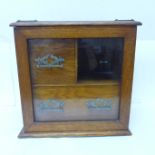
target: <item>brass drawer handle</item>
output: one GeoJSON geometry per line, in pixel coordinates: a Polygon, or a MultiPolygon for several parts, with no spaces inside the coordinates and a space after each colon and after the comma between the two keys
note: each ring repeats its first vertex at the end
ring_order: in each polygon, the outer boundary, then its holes
{"type": "Polygon", "coordinates": [[[38,68],[63,68],[64,66],[63,61],[64,63],[64,58],[60,57],[61,56],[56,56],[52,54],[48,54],[42,57],[39,57],[35,58],[36,66],[38,68]]]}
{"type": "Polygon", "coordinates": [[[112,99],[96,98],[98,99],[89,100],[86,104],[89,110],[90,109],[91,111],[91,109],[94,110],[111,110],[112,108],[112,99]]]}
{"type": "Polygon", "coordinates": [[[42,110],[52,111],[59,112],[63,112],[64,111],[63,107],[64,109],[64,102],[54,99],[49,99],[45,101],[44,101],[39,104],[39,109],[42,110]]]}

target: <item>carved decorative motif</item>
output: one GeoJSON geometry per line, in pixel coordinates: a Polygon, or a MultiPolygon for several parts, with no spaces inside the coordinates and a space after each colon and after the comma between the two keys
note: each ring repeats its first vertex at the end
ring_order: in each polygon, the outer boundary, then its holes
{"type": "Polygon", "coordinates": [[[41,103],[40,102],[39,109],[42,110],[48,110],[52,111],[63,112],[64,102],[58,100],[52,99],[48,99],[50,100],[44,101],[41,103]]]}
{"type": "Polygon", "coordinates": [[[38,68],[58,68],[56,67],[60,68],[63,68],[64,64],[63,65],[64,60],[65,59],[59,56],[56,56],[52,54],[48,54],[42,57],[39,57],[35,58],[36,66],[38,68]]]}
{"type": "Polygon", "coordinates": [[[90,100],[86,103],[88,108],[88,109],[103,110],[111,110],[112,108],[112,99],[97,98],[97,99],[90,100]]]}

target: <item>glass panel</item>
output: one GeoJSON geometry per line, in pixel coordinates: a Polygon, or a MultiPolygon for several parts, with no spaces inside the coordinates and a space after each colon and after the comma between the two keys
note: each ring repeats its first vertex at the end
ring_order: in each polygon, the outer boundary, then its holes
{"type": "Polygon", "coordinates": [[[51,99],[43,100],[39,100],[35,99],[34,102],[35,116],[35,120],[38,121],[71,121],[76,120],[80,121],[97,120],[118,120],[119,103],[118,98],[109,98],[111,99],[103,98],[86,98],[88,99],[82,98],[72,98],[63,100],[50,98],[51,99]]]}
{"type": "Polygon", "coordinates": [[[79,39],[78,42],[78,80],[97,80],[95,79],[102,80],[115,80],[119,81],[120,80],[121,72],[121,67],[123,48],[123,38],[104,38],[94,39],[90,38],[92,39],[79,39]]]}
{"type": "Polygon", "coordinates": [[[119,116],[119,93],[118,86],[111,86],[109,89],[109,86],[92,86],[88,85],[90,86],[70,86],[48,87],[37,87],[33,89],[33,93],[34,99],[33,98],[34,111],[35,121],[71,121],[75,120],[79,121],[98,120],[118,120],[119,116]]]}
{"type": "Polygon", "coordinates": [[[28,40],[29,57],[30,65],[32,87],[34,115],[35,121],[69,121],[110,120],[119,120],[119,101],[120,87],[122,59],[124,44],[124,38],[92,38],[84,39],[32,39],[28,40]],[[77,58],[75,56],[76,51],[75,47],[77,47],[77,58]],[[76,66],[79,68],[76,71],[76,66]],[[77,66],[75,62],[78,62],[77,66]],[[77,41],[77,46],[75,45],[77,41]]]}
{"type": "Polygon", "coordinates": [[[65,84],[74,83],[76,78],[75,77],[75,49],[75,41],[72,39],[29,39],[28,42],[29,58],[30,64],[31,78],[32,84],[60,84],[65,84]]]}

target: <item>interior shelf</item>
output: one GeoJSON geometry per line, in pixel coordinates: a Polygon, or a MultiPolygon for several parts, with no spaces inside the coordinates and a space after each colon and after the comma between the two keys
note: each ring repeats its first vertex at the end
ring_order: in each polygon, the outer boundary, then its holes
{"type": "Polygon", "coordinates": [[[116,80],[80,80],[80,82],[79,80],[77,84],[82,85],[118,85],[121,83],[116,80]]]}

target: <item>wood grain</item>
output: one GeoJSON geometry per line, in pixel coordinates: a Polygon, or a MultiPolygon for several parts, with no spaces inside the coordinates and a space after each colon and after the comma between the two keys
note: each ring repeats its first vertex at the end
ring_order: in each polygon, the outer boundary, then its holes
{"type": "Polygon", "coordinates": [[[74,97],[78,98],[82,97],[87,98],[91,96],[93,98],[99,97],[102,96],[109,98],[111,97],[118,96],[119,94],[119,85],[109,85],[99,86],[101,85],[96,86],[92,85],[82,86],[78,85],[80,86],[73,85],[75,86],[61,86],[57,87],[57,86],[45,87],[43,86],[39,87],[35,87],[33,90],[33,92],[34,98],[45,99],[49,98],[49,96],[54,96],[56,98],[76,98],[74,97]]]}
{"type": "Polygon", "coordinates": [[[32,38],[47,38],[45,39],[52,38],[71,38],[69,39],[78,38],[102,38],[117,37],[121,37],[128,36],[132,37],[132,34],[128,33],[129,31],[133,31],[131,30],[137,26],[125,26],[125,27],[120,25],[116,26],[95,26],[97,25],[92,26],[88,26],[84,25],[80,26],[74,26],[68,25],[70,26],[64,26],[44,27],[16,27],[14,28],[19,30],[27,39],[32,38]]]}
{"type": "Polygon", "coordinates": [[[120,120],[127,128],[128,126],[129,121],[130,107],[131,103],[132,85],[133,76],[134,66],[135,49],[136,41],[136,34],[137,28],[133,28],[129,33],[133,36],[132,37],[128,36],[125,38],[124,55],[122,69],[122,79],[121,83],[120,100],[120,104],[121,102],[120,109],[120,120]]]}
{"type": "Polygon", "coordinates": [[[34,120],[33,117],[33,113],[32,96],[31,83],[30,74],[29,65],[28,56],[26,40],[24,36],[18,31],[15,30],[14,32],[15,36],[16,52],[17,61],[18,69],[19,84],[20,88],[20,92],[22,107],[23,116],[24,130],[27,130],[32,124],[34,120]]]}

